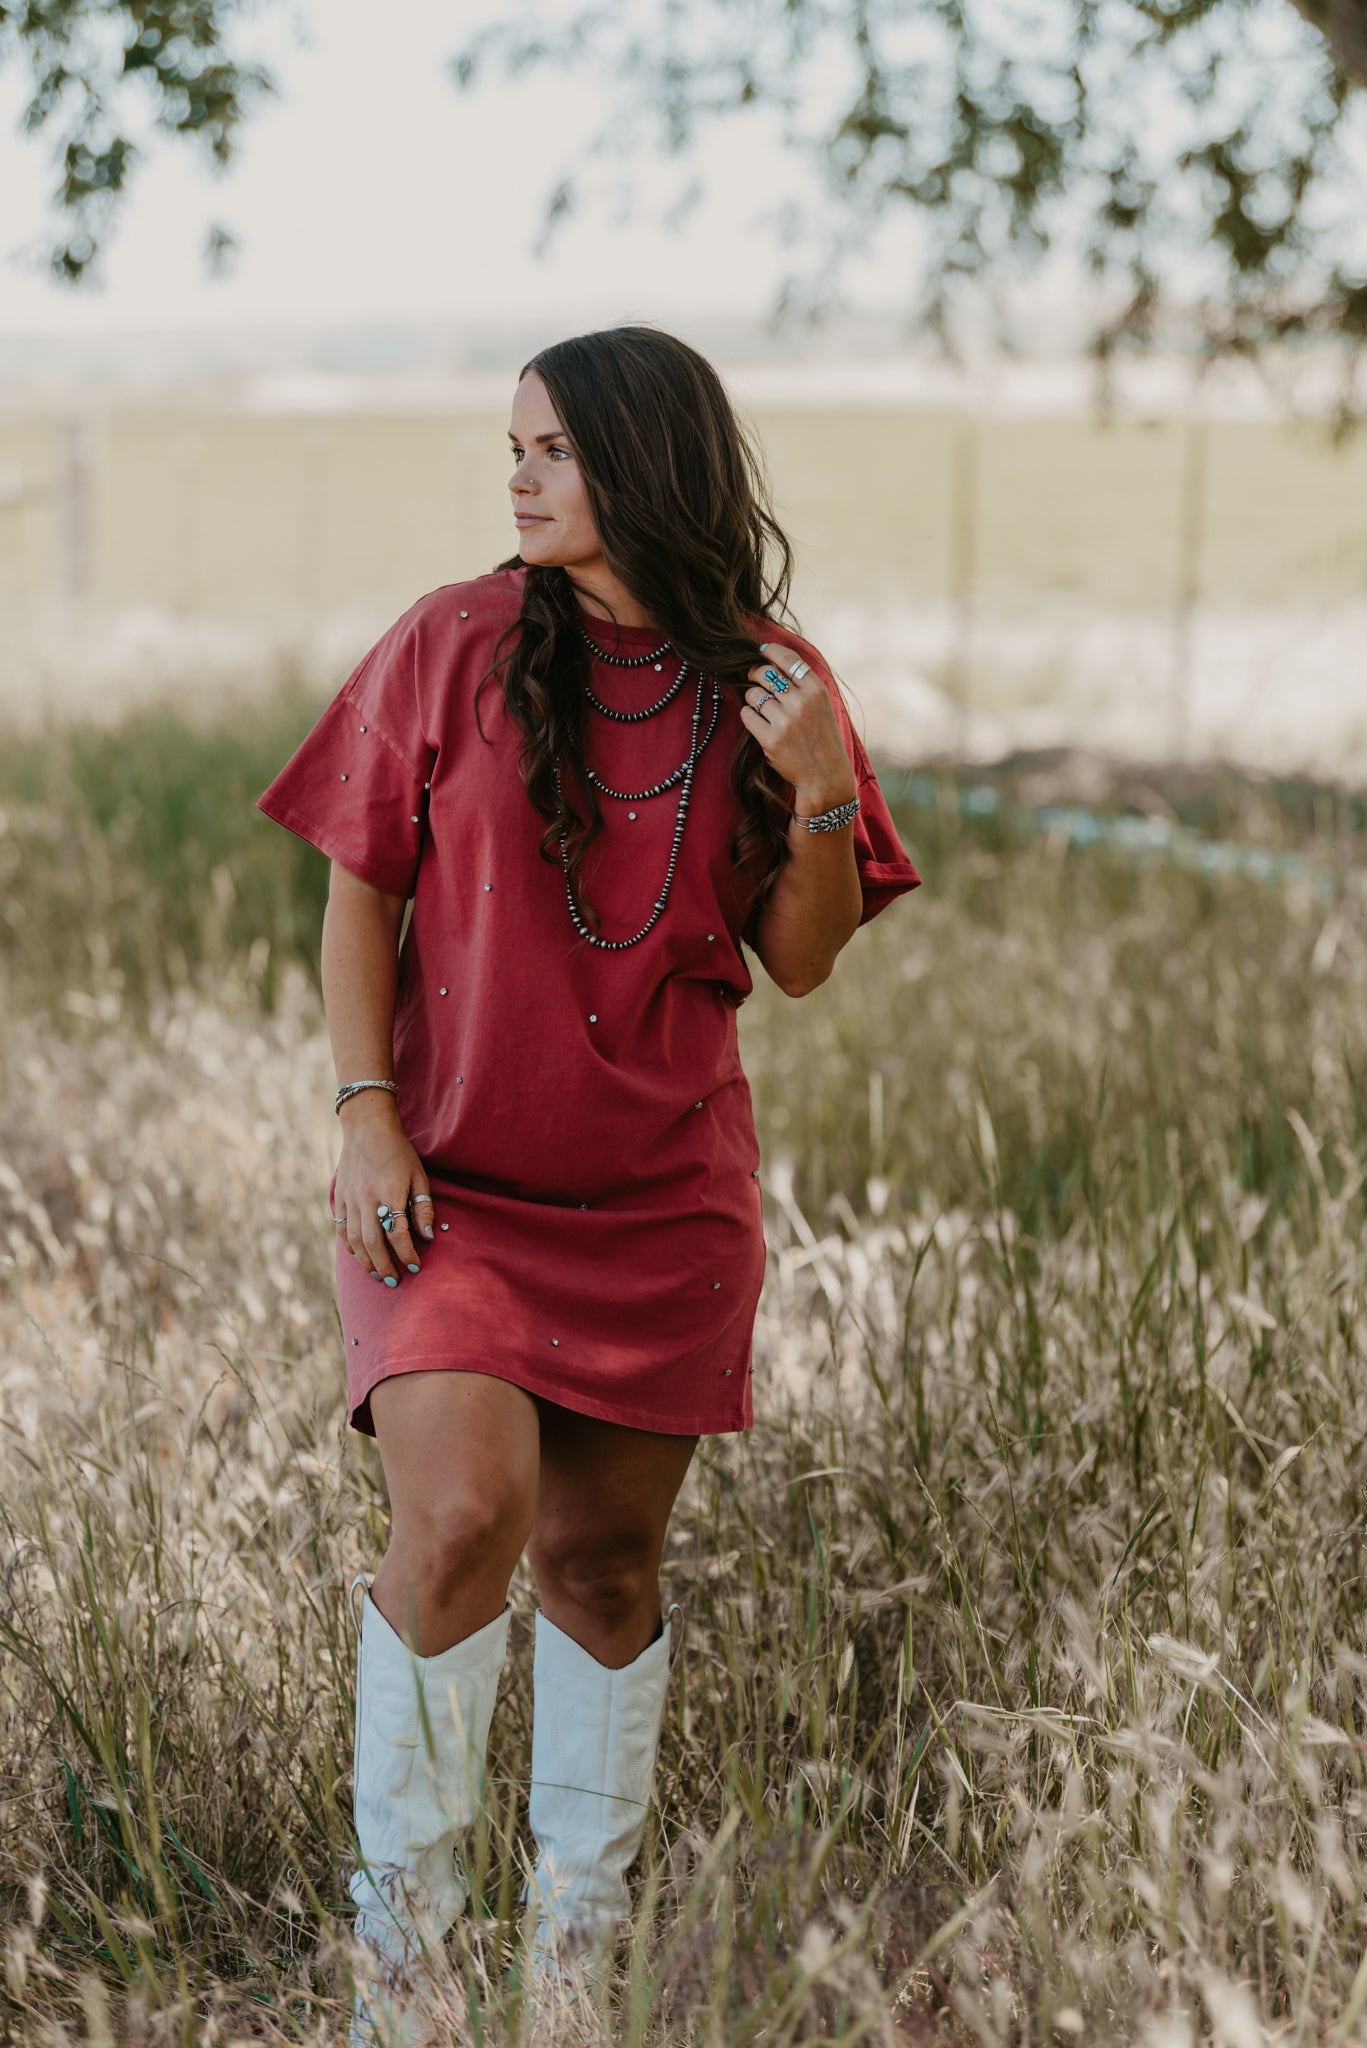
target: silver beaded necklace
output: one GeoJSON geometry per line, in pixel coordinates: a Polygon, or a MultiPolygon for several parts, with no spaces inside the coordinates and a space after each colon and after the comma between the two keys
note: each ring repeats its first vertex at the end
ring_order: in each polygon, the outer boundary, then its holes
{"type": "Polygon", "coordinates": [[[650,717],[665,708],[679,691],[687,670],[687,664],[683,663],[673,682],[656,702],[644,708],[630,711],[621,711],[608,706],[600,700],[589,685],[584,685],[588,700],[594,709],[607,718],[619,723],[635,723],[650,717]]]}
{"type": "MultiPolygon", "coordinates": [[[[692,753],[664,779],[638,792],[624,792],[608,784],[591,768],[585,768],[586,779],[601,793],[617,800],[630,803],[641,802],[666,792],[682,779],[689,769],[692,753]]],[[[714,684],[711,715],[707,730],[697,751],[699,755],[704,751],[712,736],[719,712],[720,694],[714,684]]]]}
{"type": "MultiPolygon", "coordinates": [[[[621,711],[604,704],[586,682],[585,688],[588,701],[600,714],[618,723],[635,723],[652,716],[671,702],[681,686],[688,666],[684,662],[672,683],[655,703],[641,709],[621,711]]],[[[650,653],[633,657],[609,654],[594,642],[580,621],[580,631],[586,643],[597,658],[610,665],[622,668],[637,668],[653,662],[656,670],[661,672],[664,664],[658,657],[670,651],[671,644],[667,640],[650,653]]]]}
{"type": "Polygon", "coordinates": [[[580,620],[580,631],[586,643],[598,658],[610,665],[626,668],[642,667],[653,661],[657,668],[663,667],[659,657],[670,650],[671,644],[667,640],[651,652],[631,657],[607,653],[596,645],[580,620]]]}
{"type": "MultiPolygon", "coordinates": [[[[692,720],[689,752],[684,762],[669,777],[635,797],[604,785],[592,770],[586,770],[587,779],[606,794],[624,801],[641,801],[664,792],[677,783],[681,784],[673,836],[663,884],[644,925],[629,938],[613,940],[603,938],[590,931],[574,895],[569,869],[566,835],[561,835],[559,840],[569,913],[576,932],[590,944],[604,950],[624,950],[638,943],[652,930],[666,906],[676,868],[697,763],[717,726],[721,693],[715,677],[712,681],[712,707],[706,735],[700,733],[703,698],[707,679],[700,670],[692,720]]],[[[661,710],[682,682],[683,668],[668,694],[650,712],[661,710]]],[[[559,762],[553,770],[558,800],[562,801],[559,762]]]]}

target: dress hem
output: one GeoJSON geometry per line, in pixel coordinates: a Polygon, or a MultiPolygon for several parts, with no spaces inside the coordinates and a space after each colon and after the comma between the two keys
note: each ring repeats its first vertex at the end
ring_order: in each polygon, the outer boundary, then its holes
{"type": "MultiPolygon", "coordinates": [[[[377,1373],[357,1399],[348,1398],[348,1421],[359,1434],[375,1437],[369,1406],[371,1393],[383,1380],[410,1373],[440,1371],[475,1371],[520,1387],[524,1391],[572,1411],[626,1427],[667,1435],[703,1435],[740,1433],[754,1426],[749,1401],[743,1401],[738,1419],[723,1422],[693,1418],[664,1424],[657,1413],[587,1396],[567,1400],[563,1386],[524,1368],[501,1367],[486,1361],[465,1365],[454,1362],[447,1354],[407,1358],[403,1364],[377,1373]]],[[[746,1369],[743,1388],[748,1392],[750,1373],[746,1369]]]]}

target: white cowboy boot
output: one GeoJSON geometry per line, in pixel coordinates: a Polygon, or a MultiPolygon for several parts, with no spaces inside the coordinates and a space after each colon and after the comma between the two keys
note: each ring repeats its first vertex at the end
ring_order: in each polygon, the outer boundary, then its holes
{"type": "Polygon", "coordinates": [[[360,1865],[350,1882],[357,1938],[373,1952],[380,1966],[380,1988],[368,2000],[356,1993],[350,2048],[405,2048],[423,2038],[417,2014],[405,2011],[404,1989],[419,1983],[424,1949],[437,1950],[468,1897],[468,1885],[455,1863],[456,1843],[483,1803],[485,1754],[492,1711],[505,1656],[510,1609],[439,1655],[415,1657],[365,1592],[363,1596],[356,1695],[353,1801],[360,1865]]]}
{"type": "Polygon", "coordinates": [[[530,1956],[534,1982],[599,1990],[606,1980],[614,1936],[632,1908],[624,1874],[639,1850],[646,1820],[668,1680],[679,1633],[672,1625],[679,1606],[672,1607],[661,1634],[628,1666],[616,1670],[603,1666],[538,1610],[535,1623],[534,1708],[529,1818],[539,1857],[522,1895],[537,1917],[530,1956]]]}

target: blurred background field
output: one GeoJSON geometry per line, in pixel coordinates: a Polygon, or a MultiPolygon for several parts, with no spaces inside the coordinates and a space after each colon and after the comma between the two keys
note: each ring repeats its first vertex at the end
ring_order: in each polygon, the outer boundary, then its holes
{"type": "Polygon", "coordinates": [[[346,1429],[326,1190],[339,1145],[317,961],[328,864],[252,803],[375,638],[417,596],[510,554],[505,426],[517,365],[558,335],[644,317],[706,349],[756,429],[797,554],[796,614],[843,679],[924,885],[856,935],[827,985],[794,1003],[761,978],[738,1017],[761,1143],[768,1273],[756,1334],[754,1431],[702,1443],[672,1525],[663,1586],[688,1612],[612,2016],[533,2027],[517,1981],[534,1589],[521,1568],[469,1916],[452,1937],[442,2048],[791,2048],[1350,2048],[1367,2038],[1367,435],[1355,426],[1367,312],[1364,0],[943,8],[923,0],[633,0],[623,7],[205,0],[50,0],[0,21],[0,1319],[0,2037],[18,2048],[332,2048],[349,2012],[353,1641],[345,1588],[383,1552],[389,1511],[375,1447],[346,1429]]]}
{"type": "MultiPolygon", "coordinates": [[[[1144,758],[1222,759],[1347,777],[1367,775],[1367,439],[1336,440],[1323,417],[1288,418],[1234,378],[1195,405],[1163,389],[1102,421],[1090,415],[1081,372],[1044,382],[1007,370],[990,400],[917,362],[735,363],[730,380],[766,451],[779,507],[798,543],[797,616],[846,679],[877,751],[908,765],[931,755],[989,759],[1017,747],[1076,743],[1144,758]]],[[[421,592],[492,565],[509,551],[505,449],[513,367],[442,379],[309,375],[239,378],[206,404],[119,400],[66,413],[33,406],[0,418],[0,707],[19,731],[62,717],[107,720],[132,704],[174,699],[183,711],[209,719],[271,692],[291,673],[322,690],[421,592]]]]}

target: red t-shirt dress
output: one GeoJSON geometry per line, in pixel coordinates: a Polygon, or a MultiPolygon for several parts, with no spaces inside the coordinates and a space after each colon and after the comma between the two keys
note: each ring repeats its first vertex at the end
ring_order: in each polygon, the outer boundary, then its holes
{"type": "MultiPolygon", "coordinates": [[[[730,766],[743,731],[736,693],[723,689],[715,727],[698,763],[667,908],[642,942],[615,953],[588,945],[571,923],[562,868],[539,853],[544,821],[533,811],[518,773],[519,738],[494,679],[474,699],[501,631],[520,616],[524,571],[517,567],[442,587],[422,597],[377,641],[255,804],[372,886],[413,899],[399,960],[392,1060],[400,1120],[430,1179],[436,1235],[420,1242],[421,1272],[380,1286],[338,1237],[336,1283],[352,1426],[371,1435],[369,1393],[387,1375],[430,1370],[479,1370],[585,1414],[646,1430],[693,1435],[750,1427],[752,1333],[765,1263],[756,1132],[737,1040],[736,1011],[753,986],[742,947],[755,884],[730,858],[739,812],[730,766]]],[[[634,934],[662,890],[677,813],[678,787],[639,801],[600,796],[606,826],[581,867],[579,893],[598,909],[604,938],[634,934]]],[[[830,690],[862,798],[855,843],[866,921],[918,882],[831,673],[817,650],[783,625],[763,634],[798,649],[830,690]]],[[[587,762],[611,788],[630,793],[660,782],[687,757],[697,694],[693,671],[662,711],[628,724],[588,711],[587,762]]],[[[664,695],[678,668],[669,654],[637,668],[591,662],[591,690],[613,710],[645,709],[664,695]]],[[[582,611],[588,633],[609,654],[642,655],[660,643],[653,629],[620,628],[582,611]]]]}

